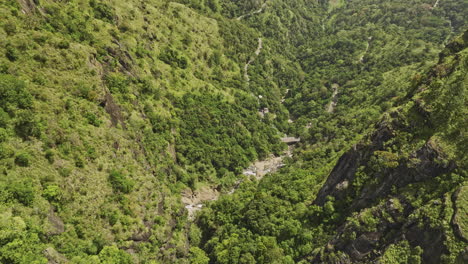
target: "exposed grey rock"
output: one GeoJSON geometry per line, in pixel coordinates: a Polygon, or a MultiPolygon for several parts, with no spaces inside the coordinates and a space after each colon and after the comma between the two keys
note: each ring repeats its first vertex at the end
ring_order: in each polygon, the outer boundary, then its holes
{"type": "Polygon", "coordinates": [[[43,251],[44,255],[48,260],[48,264],[61,264],[70,263],[70,261],[64,256],[58,252],[53,248],[52,247],[48,247],[43,251]]]}

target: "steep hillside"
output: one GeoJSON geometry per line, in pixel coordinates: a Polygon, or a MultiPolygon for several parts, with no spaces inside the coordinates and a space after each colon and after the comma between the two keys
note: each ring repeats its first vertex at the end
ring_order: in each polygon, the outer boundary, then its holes
{"type": "Polygon", "coordinates": [[[321,206],[332,206],[341,215],[335,220],[338,232],[329,242],[326,249],[315,260],[339,262],[365,262],[378,259],[385,264],[406,259],[414,262],[419,259],[426,263],[454,263],[457,257],[463,258],[462,254],[467,241],[463,234],[466,217],[460,217],[461,205],[467,177],[467,127],[468,43],[468,30],[464,35],[450,44],[441,54],[438,64],[423,76],[417,76],[413,86],[415,90],[407,103],[400,107],[390,110],[376,126],[374,131],[363,141],[342,156],[317,195],[314,204],[321,206]]]}
{"type": "Polygon", "coordinates": [[[0,261],[4,263],[27,263],[66,259],[76,262],[111,261],[114,255],[128,262],[144,262],[153,261],[174,262],[176,258],[187,259],[189,252],[186,235],[187,213],[181,201],[181,193],[188,188],[196,189],[200,185],[230,185],[251,161],[282,150],[277,129],[261,120],[257,113],[260,106],[257,97],[250,92],[243,78],[243,59],[254,53],[257,32],[233,21],[235,30],[243,30],[245,38],[251,40],[237,54],[239,61],[227,56],[226,41],[221,34],[229,34],[219,25],[228,23],[208,9],[203,15],[179,3],[162,1],[143,2],[137,1],[5,1],[0,4],[1,19],[0,42],[0,103],[0,167],[1,227],[2,233],[0,261]]]}
{"type": "Polygon", "coordinates": [[[313,1],[149,0],[83,0],[65,1],[43,0],[0,1],[0,212],[0,263],[262,263],[390,261],[407,258],[452,263],[460,254],[466,241],[466,187],[461,187],[466,179],[466,35],[448,45],[438,57],[445,44],[466,28],[464,1],[448,0],[374,1],[313,1]],[[255,178],[242,173],[249,165],[264,162],[273,160],[274,169],[283,168],[277,173],[255,178]],[[285,136],[300,137],[300,143],[288,148],[280,139],[285,136]],[[197,201],[195,211],[183,201],[197,201]],[[427,232],[426,238],[414,235],[427,232]]]}
{"type": "Polygon", "coordinates": [[[299,168],[294,164],[278,173],[266,177],[258,185],[246,183],[233,196],[227,197],[213,204],[199,216],[199,224],[203,232],[202,247],[215,262],[228,263],[234,258],[251,259],[261,263],[292,263],[296,261],[318,263],[463,263],[466,259],[466,216],[461,216],[466,210],[465,205],[467,178],[467,110],[468,32],[443,49],[438,63],[425,73],[414,76],[407,97],[399,99],[399,106],[389,110],[366,136],[340,157],[323,186],[319,177],[326,172],[313,168],[299,168]]]}

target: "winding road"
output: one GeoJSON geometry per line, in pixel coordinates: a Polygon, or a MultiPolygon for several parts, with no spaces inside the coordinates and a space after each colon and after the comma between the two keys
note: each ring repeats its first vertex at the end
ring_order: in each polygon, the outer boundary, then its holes
{"type": "MultiPolygon", "coordinates": [[[[244,77],[248,84],[250,82],[250,78],[248,74],[248,69],[250,65],[251,64],[255,61],[256,57],[260,54],[263,47],[263,45],[262,38],[258,38],[258,44],[257,48],[255,52],[255,56],[251,57],[248,62],[244,65],[244,77]]],[[[246,14],[240,16],[235,19],[237,20],[241,20],[247,17],[263,12],[267,5],[267,1],[265,1],[260,7],[259,9],[246,14]]]]}
{"type": "Polygon", "coordinates": [[[241,20],[245,18],[253,15],[256,14],[263,12],[263,11],[266,7],[267,3],[267,1],[265,1],[258,10],[253,11],[249,13],[242,15],[236,18],[236,20],[241,20]]]}
{"type": "Polygon", "coordinates": [[[263,47],[263,43],[262,38],[258,38],[258,45],[256,50],[254,54],[256,54],[250,58],[248,62],[244,65],[244,77],[247,82],[250,82],[250,78],[248,74],[248,69],[251,63],[253,63],[258,55],[260,54],[263,47]]]}

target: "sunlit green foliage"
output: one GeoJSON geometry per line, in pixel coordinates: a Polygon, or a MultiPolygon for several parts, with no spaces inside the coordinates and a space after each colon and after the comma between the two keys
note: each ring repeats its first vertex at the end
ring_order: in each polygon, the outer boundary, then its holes
{"type": "MultiPolygon", "coordinates": [[[[342,222],[354,219],[349,239],[359,230],[374,231],[382,220],[376,209],[348,214],[343,208],[365,188],[379,183],[374,173],[400,167],[414,149],[436,132],[431,142],[448,154],[440,163],[447,164],[463,156],[466,139],[463,123],[466,115],[466,64],[460,63],[451,68],[452,53],[460,51],[465,42],[461,38],[441,53],[448,59],[436,69],[438,80],[424,87],[424,72],[435,60],[444,43],[466,27],[461,1],[443,0],[438,8],[431,8],[432,1],[307,1],[153,0],[147,1],[121,0],[37,1],[0,1],[0,198],[0,263],[230,263],[295,263],[321,252],[342,222]],[[330,197],[323,208],[312,204],[323,182],[341,154],[362,138],[383,113],[401,104],[419,87],[423,103],[420,107],[429,113],[429,122],[411,105],[401,112],[407,122],[422,129],[415,132],[417,142],[407,141],[409,134],[399,133],[394,147],[373,153],[371,164],[359,170],[344,200],[330,197]],[[293,157],[285,159],[285,168],[257,183],[240,177],[242,170],[255,160],[281,154],[285,147],[279,140],[284,134],[302,137],[293,157]],[[205,185],[225,192],[240,183],[239,190],[206,206],[195,221],[189,220],[180,195],[205,185]],[[339,88],[336,108],[330,114],[326,110],[336,84],[339,88]],[[255,56],[260,37],[263,49],[255,56]],[[244,70],[249,60],[247,79],[244,70]],[[263,117],[258,112],[268,108],[263,117]]],[[[411,186],[401,190],[415,208],[451,192],[464,181],[466,174],[462,168],[417,186],[422,195],[414,195],[411,186]]],[[[385,248],[385,259],[417,259],[421,252],[403,242],[385,248]]],[[[450,213],[427,206],[411,215],[425,225],[446,228],[435,212],[451,217],[450,213]]],[[[449,252],[443,259],[449,262],[457,258],[463,247],[460,242],[446,242],[449,252]]],[[[338,259],[340,254],[330,253],[329,259],[338,259]]],[[[452,241],[457,241],[453,233],[446,233],[452,241]]]]}

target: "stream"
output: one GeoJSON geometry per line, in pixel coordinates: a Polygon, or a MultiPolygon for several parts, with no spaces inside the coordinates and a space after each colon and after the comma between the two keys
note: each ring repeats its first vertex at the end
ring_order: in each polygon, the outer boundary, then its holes
{"type": "MultiPolygon", "coordinates": [[[[216,201],[222,195],[231,195],[237,190],[242,182],[240,179],[228,192],[224,193],[219,192],[214,186],[205,186],[195,191],[187,189],[182,193],[182,202],[188,212],[188,216],[189,220],[193,220],[197,211],[201,210],[203,207],[205,202],[210,201],[216,201]]],[[[256,161],[243,171],[243,175],[253,178],[253,177],[258,181],[262,179],[267,174],[276,172],[280,168],[284,166],[283,159],[286,157],[292,157],[293,146],[290,145],[286,151],[280,156],[271,155],[264,160],[256,161]]]]}
{"type": "MultiPolygon", "coordinates": [[[[182,192],[182,198],[181,200],[188,212],[188,217],[191,222],[194,219],[196,212],[202,209],[206,201],[216,201],[222,195],[231,195],[237,190],[242,182],[242,180],[238,180],[230,190],[225,193],[220,193],[214,186],[204,186],[194,192],[190,189],[187,189],[182,192]]],[[[280,168],[284,166],[283,159],[286,157],[292,157],[293,146],[288,144],[288,148],[282,155],[278,156],[271,155],[264,160],[256,161],[244,170],[242,174],[248,177],[254,177],[257,181],[262,179],[266,174],[275,172],[280,168]]],[[[258,38],[258,44],[253,56],[251,56],[248,62],[244,66],[244,77],[248,84],[250,80],[248,73],[249,67],[261,53],[263,46],[262,38],[258,38]]],[[[235,18],[238,20],[260,13],[266,8],[267,2],[266,0],[259,9],[235,18]]],[[[282,102],[284,100],[283,96],[282,102]]]]}

